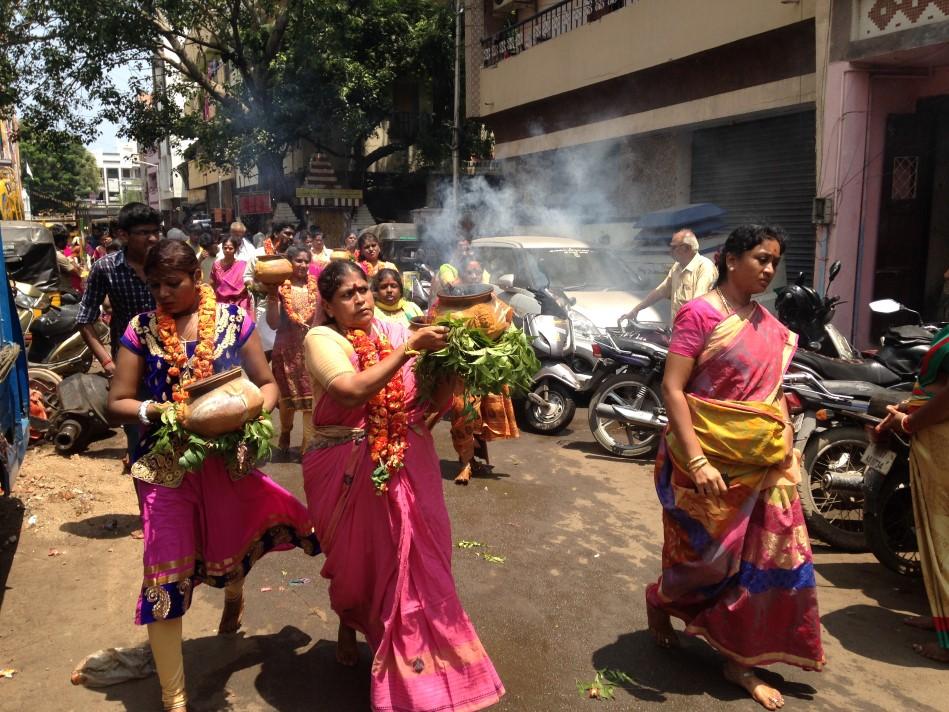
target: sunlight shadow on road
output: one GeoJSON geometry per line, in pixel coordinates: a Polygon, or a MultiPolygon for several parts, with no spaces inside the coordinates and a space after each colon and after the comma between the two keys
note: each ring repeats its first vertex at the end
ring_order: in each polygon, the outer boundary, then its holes
{"type": "MultiPolygon", "coordinates": [[[[617,641],[594,652],[591,660],[595,669],[609,668],[623,671],[635,681],[635,685],[624,685],[619,688],[642,702],[664,702],[674,695],[708,696],[721,701],[743,700],[747,693],[722,678],[723,659],[701,641],[681,634],[682,648],[678,650],[664,650],[656,647],[649,632],[642,630],[620,635],[617,641]]],[[[778,688],[786,698],[813,700],[816,690],[809,685],[786,680],[779,674],[771,670],[756,668],[757,673],[763,681],[778,688]]]]}
{"type": "Polygon", "coordinates": [[[132,531],[143,528],[139,514],[126,514],[111,513],[109,514],[97,515],[81,520],[65,522],[59,527],[61,531],[77,536],[93,539],[116,539],[129,536],[132,531]]]}
{"type": "Polygon", "coordinates": [[[19,498],[4,495],[0,500],[0,610],[2,610],[4,595],[7,589],[7,582],[18,546],[24,515],[24,506],[19,498]]]}
{"type": "Polygon", "coordinates": [[[581,452],[587,455],[586,459],[597,460],[603,460],[613,462],[627,462],[631,464],[648,465],[654,464],[656,458],[627,458],[610,455],[599,445],[595,442],[583,441],[562,442],[562,447],[567,450],[572,450],[581,452]]]}
{"type": "MultiPolygon", "coordinates": [[[[297,652],[313,640],[299,628],[287,625],[277,633],[265,635],[208,636],[184,641],[184,656],[189,709],[195,712],[220,712],[247,708],[247,700],[235,699],[228,685],[230,678],[241,670],[261,667],[255,683],[259,695],[276,709],[286,711],[305,709],[320,712],[368,709],[370,651],[364,643],[360,645],[360,663],[354,668],[344,668],[335,662],[335,642],[321,640],[302,653],[297,652]]],[[[158,708],[161,694],[156,676],[147,679],[130,682],[89,692],[103,694],[106,700],[121,702],[129,712],[158,708]]]]}
{"type": "Polygon", "coordinates": [[[845,649],[861,657],[903,667],[945,670],[945,665],[928,659],[914,652],[911,647],[912,643],[924,643],[934,639],[935,633],[915,629],[902,623],[906,615],[880,606],[866,605],[853,605],[821,615],[821,622],[845,649]]]}

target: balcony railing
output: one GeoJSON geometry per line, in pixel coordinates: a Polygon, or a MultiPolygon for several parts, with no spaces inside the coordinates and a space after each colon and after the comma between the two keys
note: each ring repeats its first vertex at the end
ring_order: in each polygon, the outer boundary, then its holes
{"type": "Polygon", "coordinates": [[[593,22],[610,13],[634,3],[638,0],[564,0],[490,37],[482,39],[483,63],[485,67],[493,66],[502,60],[589,23],[593,22]]]}

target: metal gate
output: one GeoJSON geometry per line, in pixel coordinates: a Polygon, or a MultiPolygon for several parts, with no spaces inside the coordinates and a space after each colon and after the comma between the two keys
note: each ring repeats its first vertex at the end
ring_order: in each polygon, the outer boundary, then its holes
{"type": "Polygon", "coordinates": [[[812,280],[815,258],[815,230],[811,222],[812,202],[815,193],[815,112],[810,111],[694,131],[693,137],[691,199],[693,203],[706,202],[718,205],[727,211],[728,230],[744,222],[765,222],[781,226],[790,237],[785,257],[787,280],[792,281],[803,271],[809,284],[812,280]]]}

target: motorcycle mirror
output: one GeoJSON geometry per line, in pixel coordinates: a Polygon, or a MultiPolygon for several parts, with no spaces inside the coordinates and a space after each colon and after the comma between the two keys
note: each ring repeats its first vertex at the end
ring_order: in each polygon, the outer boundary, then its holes
{"type": "Polygon", "coordinates": [[[828,286],[837,277],[841,269],[841,262],[838,260],[833,262],[830,268],[829,273],[828,286]]]}
{"type": "Polygon", "coordinates": [[[900,311],[904,308],[900,303],[892,299],[881,299],[869,303],[869,307],[872,312],[880,314],[892,314],[900,311]]]}

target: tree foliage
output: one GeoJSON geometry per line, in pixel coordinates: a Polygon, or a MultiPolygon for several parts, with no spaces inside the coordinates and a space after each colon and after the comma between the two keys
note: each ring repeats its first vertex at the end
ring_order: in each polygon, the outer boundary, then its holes
{"type": "MultiPolygon", "coordinates": [[[[343,160],[356,175],[378,160],[418,143],[423,162],[436,162],[446,155],[450,138],[454,3],[435,0],[56,0],[9,0],[8,31],[0,30],[0,77],[9,83],[0,96],[0,102],[15,103],[37,129],[67,131],[89,139],[103,118],[119,124],[122,134],[147,146],[166,138],[196,139],[194,152],[201,162],[223,168],[258,169],[261,181],[280,192],[283,155],[302,140],[343,160]],[[431,89],[431,121],[415,121],[411,117],[418,107],[410,107],[408,128],[366,156],[364,147],[379,125],[395,112],[395,87],[414,80],[431,89]],[[125,86],[117,86],[109,74],[111,69],[132,65],[140,69],[125,86]],[[89,117],[77,116],[76,106],[101,103],[103,108],[89,117]],[[166,76],[164,86],[153,86],[150,67],[166,76]]],[[[477,140],[477,130],[464,135],[477,140]]]]}
{"type": "Polygon", "coordinates": [[[30,195],[31,207],[34,212],[55,211],[74,207],[77,198],[84,198],[97,191],[100,183],[100,173],[94,157],[76,137],[60,134],[52,134],[32,131],[29,124],[23,124],[20,133],[20,149],[21,161],[28,165],[33,177],[27,175],[24,180],[25,186],[30,195]]]}

